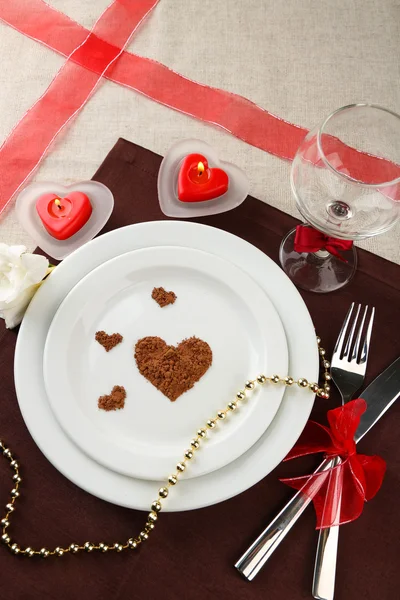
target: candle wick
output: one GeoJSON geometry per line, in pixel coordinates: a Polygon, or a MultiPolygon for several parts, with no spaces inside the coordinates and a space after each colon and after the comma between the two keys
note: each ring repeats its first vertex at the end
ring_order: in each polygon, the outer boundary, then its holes
{"type": "Polygon", "coordinates": [[[57,198],[54,202],[57,207],[57,208],[61,210],[62,209],[61,200],[57,198]]]}

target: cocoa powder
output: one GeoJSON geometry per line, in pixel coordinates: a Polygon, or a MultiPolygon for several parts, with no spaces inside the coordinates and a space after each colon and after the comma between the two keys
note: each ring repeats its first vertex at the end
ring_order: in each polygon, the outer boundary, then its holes
{"type": "Polygon", "coordinates": [[[120,333],[115,333],[108,335],[105,331],[101,330],[96,332],[95,337],[96,341],[104,347],[107,352],[108,352],[117,345],[123,341],[123,337],[120,333]]]}
{"type": "Polygon", "coordinates": [[[196,337],[185,339],[176,346],[167,345],[164,340],[156,336],[141,338],[135,345],[135,359],[140,373],[173,402],[182,394],[192,388],[197,381],[206,373],[212,363],[212,352],[210,346],[202,340],[196,337]]]}
{"type": "Polygon", "coordinates": [[[106,395],[99,397],[98,402],[98,408],[107,411],[115,410],[124,408],[126,395],[126,389],[122,386],[114,386],[112,390],[110,395],[106,395]]]}
{"type": "Polygon", "coordinates": [[[152,297],[159,305],[162,308],[166,306],[175,302],[177,298],[176,294],[172,291],[167,292],[163,287],[155,287],[152,292],[152,297]]]}

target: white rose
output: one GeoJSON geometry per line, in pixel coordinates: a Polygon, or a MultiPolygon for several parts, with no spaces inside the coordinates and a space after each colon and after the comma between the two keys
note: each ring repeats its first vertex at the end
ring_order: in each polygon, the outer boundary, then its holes
{"type": "Polygon", "coordinates": [[[49,265],[48,261],[45,257],[28,253],[27,254],[25,246],[10,246],[0,242],[0,318],[4,319],[7,328],[12,328],[18,325],[21,321],[28,305],[43,279],[49,271],[49,265]]]}

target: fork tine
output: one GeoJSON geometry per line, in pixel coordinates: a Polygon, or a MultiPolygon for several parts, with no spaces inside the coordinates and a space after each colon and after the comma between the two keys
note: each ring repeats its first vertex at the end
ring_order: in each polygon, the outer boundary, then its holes
{"type": "Polygon", "coordinates": [[[360,364],[362,364],[366,363],[368,356],[370,344],[372,329],[374,319],[375,311],[375,307],[372,307],[372,311],[368,325],[367,331],[366,333],[366,337],[363,345],[362,354],[360,358],[360,364]]]}
{"type": "Polygon", "coordinates": [[[350,361],[351,360],[357,360],[357,358],[360,354],[361,342],[361,337],[363,330],[366,317],[368,309],[368,304],[365,308],[361,321],[360,325],[359,325],[357,334],[356,339],[353,350],[350,361]]]}
{"type": "Polygon", "coordinates": [[[347,314],[345,319],[336,342],[334,350],[334,354],[338,354],[337,353],[341,354],[344,344],[345,334],[351,317],[354,306],[354,302],[353,302],[350,307],[347,314]]]}
{"type": "Polygon", "coordinates": [[[359,303],[357,310],[356,315],[351,328],[350,333],[347,339],[343,357],[344,358],[348,357],[349,362],[351,358],[350,355],[350,351],[353,341],[356,325],[359,315],[361,307],[359,303]]]}

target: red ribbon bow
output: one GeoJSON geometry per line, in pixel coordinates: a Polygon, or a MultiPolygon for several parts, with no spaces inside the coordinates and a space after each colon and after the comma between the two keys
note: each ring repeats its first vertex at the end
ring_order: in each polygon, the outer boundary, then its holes
{"type": "Polygon", "coordinates": [[[353,521],[361,515],[365,501],[372,499],[381,487],[386,469],[386,462],[378,456],[369,456],[357,454],[354,438],[361,416],[366,411],[366,402],[362,399],[357,399],[327,413],[330,428],[312,421],[308,422],[298,442],[286,457],[285,461],[298,457],[323,451],[328,458],[339,457],[342,461],[336,466],[320,473],[294,478],[280,479],[283,483],[301,491],[312,499],[317,517],[317,529],[323,529],[353,521]]]}
{"type": "Polygon", "coordinates": [[[328,236],[321,232],[313,228],[306,225],[297,225],[296,230],[294,244],[295,251],[299,253],[306,252],[315,252],[319,250],[324,249],[336,257],[344,262],[348,262],[339,252],[339,250],[347,250],[351,249],[353,242],[350,240],[344,240],[328,236]]]}

